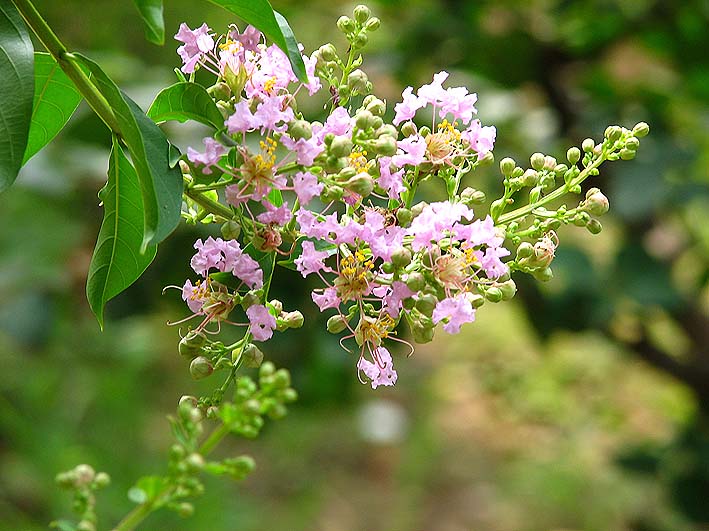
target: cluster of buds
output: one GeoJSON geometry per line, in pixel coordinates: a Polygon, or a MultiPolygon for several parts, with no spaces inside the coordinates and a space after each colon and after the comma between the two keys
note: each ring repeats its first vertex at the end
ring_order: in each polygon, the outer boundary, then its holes
{"type": "MultiPolygon", "coordinates": [[[[59,486],[73,492],[73,511],[81,518],[76,525],[70,524],[75,531],[96,531],[97,517],[95,508],[96,502],[95,493],[110,484],[110,476],[104,472],[96,472],[93,467],[87,464],[81,464],[68,471],[59,473],[55,479],[59,486]]],[[[60,527],[67,522],[54,522],[51,527],[60,527]]]]}
{"type": "Polygon", "coordinates": [[[631,158],[648,127],[641,123],[631,131],[613,125],[599,145],[590,139],[567,153],[568,164],[536,152],[526,170],[507,157],[500,162],[505,193],[487,206],[484,192],[460,185],[464,177],[492,161],[496,129],[475,119],[477,95],[460,86],[446,86],[449,74],[441,71],[420,88],[407,87],[393,109],[371,92],[374,88],[361,67],[369,33],[381,25],[366,6],[356,6],[352,17],[341,17],[337,24],[349,43],[346,58],[329,42],[304,59],[308,82],[298,82],[284,53],[274,45],[267,46],[259,32],[250,26],[241,32],[233,26],[224,37],[215,37],[206,25],[192,31],[184,24],[176,36],[186,74],[202,67],[216,77],[210,92],[225,116],[224,127],[203,141],[204,151],[189,149],[182,167],[187,185],[186,218],[222,223],[222,238],[197,241],[192,267],[201,278],[195,285],[188,280],[181,289],[189,309],[202,320],[180,343],[191,360],[193,376],[200,377],[221,366],[232,367],[248,358],[262,360],[263,354],[251,341],[266,341],[275,331],[302,325],[300,312],[283,312],[282,305],[268,299],[269,281],[276,263],[320,280],[311,297],[322,312],[332,312],[326,329],[341,336],[342,348],[356,354],[358,375],[374,387],[393,385],[397,379],[390,347],[397,342],[414,347],[399,335],[399,322],[407,321],[414,342],[430,342],[439,323],[447,333],[456,334],[484,303],[508,300],[517,292],[509,273],[522,270],[543,281],[551,278],[551,263],[559,241],[555,231],[563,224],[584,226],[593,233],[601,231],[597,218],[609,209],[606,197],[594,187],[574,209],[546,210],[546,205],[568,194],[580,194],[582,181],[596,174],[602,161],[631,158]],[[330,108],[325,121],[310,121],[298,111],[297,96],[313,95],[328,86],[330,108]],[[230,347],[206,339],[209,323],[249,326],[243,340],[230,347]],[[448,199],[429,204],[417,199],[417,189],[423,181],[440,182],[448,199]],[[244,311],[248,324],[232,316],[244,311]],[[523,206],[509,212],[509,207],[520,200],[523,206]]]}

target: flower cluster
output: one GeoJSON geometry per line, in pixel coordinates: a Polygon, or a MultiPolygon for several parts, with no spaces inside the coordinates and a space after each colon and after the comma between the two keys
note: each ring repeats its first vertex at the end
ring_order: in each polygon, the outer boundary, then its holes
{"type": "Polygon", "coordinates": [[[614,128],[600,145],[584,143],[584,154],[568,151],[569,166],[536,153],[527,172],[509,159],[502,160],[504,196],[485,207],[485,194],[470,187],[460,189],[462,178],[491,161],[497,129],[475,119],[477,96],[463,87],[447,86],[448,72],[440,72],[420,88],[406,87],[390,114],[384,101],[371,93],[373,86],[361,67],[360,51],[380,22],[363,6],[356,7],[353,18],[343,16],[337,24],[349,42],[348,57],[340,58],[335,47],[328,43],[303,59],[308,80],[298,81],[285,54],[249,25],[242,33],[235,27],[217,38],[205,24],[194,30],[183,24],[175,38],[183,43],[178,49],[186,75],[202,68],[216,77],[209,91],[224,116],[224,128],[203,140],[203,151],[190,148],[182,167],[188,184],[186,217],[192,221],[221,221],[224,238],[198,240],[191,267],[202,277],[196,284],[186,281],[182,296],[194,314],[204,316],[200,331],[210,322],[226,322],[231,311],[240,303],[249,321],[249,334],[257,341],[269,339],[282,320],[275,305],[266,301],[276,254],[281,257],[278,263],[320,280],[311,298],[322,312],[329,312],[328,331],[343,334],[340,343],[346,351],[356,350],[358,374],[374,387],[392,385],[398,380],[389,348],[395,342],[411,344],[400,336],[400,322],[405,321],[415,342],[431,341],[437,324],[453,335],[474,318],[476,310],[486,301],[497,302],[511,298],[517,289],[509,273],[520,270],[544,279],[550,278],[557,228],[566,222],[584,226],[594,233],[608,200],[596,188],[574,209],[546,210],[541,206],[565,193],[579,193],[582,180],[597,173],[597,166],[605,160],[630,157],[646,130],[614,128]],[[328,86],[330,111],[322,121],[310,121],[297,110],[296,99],[299,95],[315,96],[328,86]],[[425,181],[441,182],[448,199],[428,204],[417,197],[418,186],[425,181]],[[527,205],[506,213],[525,187],[531,188],[527,205]],[[424,126],[416,118],[431,120],[424,126]],[[224,281],[225,272],[234,285],[224,281]]]}

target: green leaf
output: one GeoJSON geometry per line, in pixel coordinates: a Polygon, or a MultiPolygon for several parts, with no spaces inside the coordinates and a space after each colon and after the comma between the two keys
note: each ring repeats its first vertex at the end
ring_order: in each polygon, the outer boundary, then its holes
{"type": "Polygon", "coordinates": [[[104,206],[104,217],[90,265],[87,282],[87,297],[91,308],[103,329],[103,313],[106,302],[123,291],[139,278],[155,257],[157,246],[149,246],[142,255],[140,250],[143,239],[142,226],[142,200],[138,178],[135,170],[125,155],[115,135],[110,156],[108,176],[108,182],[99,194],[104,206]]]}
{"type": "Polygon", "coordinates": [[[146,39],[151,42],[158,45],[163,45],[165,35],[163,13],[163,4],[162,0],[133,0],[140,14],[144,23],[144,27],[146,39]]]}
{"type": "Polygon", "coordinates": [[[28,141],[24,155],[23,164],[25,163],[53,139],[58,134],[68,121],[78,106],[82,98],[71,80],[65,74],[51,55],[43,52],[35,52],[34,57],[34,73],[35,77],[34,94],[34,100],[28,141]]]}
{"type": "Polygon", "coordinates": [[[178,166],[170,164],[174,150],[159,127],[143,113],[141,109],[125,95],[95,62],[80,54],[75,54],[82,64],[88,68],[98,89],[111,106],[119,126],[122,139],[128,148],[137,173],[143,198],[144,220],[142,250],[150,244],[156,244],[165,239],[179,225],[183,184],[181,171],[178,166]]]}
{"type": "Polygon", "coordinates": [[[0,193],[13,184],[22,165],[29,132],[34,91],[33,46],[22,18],[11,2],[4,1],[0,3],[0,193]]]}
{"type": "Polygon", "coordinates": [[[175,120],[181,122],[192,120],[196,121],[219,130],[224,127],[224,119],[212,98],[202,86],[192,82],[181,82],[170,86],[164,89],[158,94],[148,110],[147,115],[156,122],[161,123],[170,120],[175,120]]]}
{"type": "Polygon", "coordinates": [[[289,58],[294,72],[298,79],[304,83],[308,82],[302,57],[298,48],[298,44],[292,30],[283,16],[273,10],[268,0],[210,0],[211,2],[224,8],[260,30],[270,40],[283,50],[289,58]]]}

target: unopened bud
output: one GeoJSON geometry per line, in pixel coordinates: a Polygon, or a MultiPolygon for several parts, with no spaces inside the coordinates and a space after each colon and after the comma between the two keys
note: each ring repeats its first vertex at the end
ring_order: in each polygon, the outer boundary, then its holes
{"type": "Polygon", "coordinates": [[[633,151],[637,151],[637,148],[638,150],[640,144],[639,140],[635,137],[629,137],[625,143],[625,148],[633,151]]]}
{"type": "Polygon", "coordinates": [[[391,256],[391,261],[393,265],[397,268],[401,268],[406,267],[410,263],[412,259],[412,255],[410,250],[404,247],[400,247],[400,248],[393,252],[391,256]]]}
{"type": "Polygon", "coordinates": [[[460,194],[461,202],[466,205],[469,206],[473,204],[480,204],[484,203],[486,198],[485,193],[480,190],[475,189],[470,187],[466,187],[460,194]]]}
{"type": "Polygon", "coordinates": [[[376,97],[368,96],[368,98],[373,98],[369,101],[364,103],[365,109],[371,113],[376,116],[383,116],[386,111],[386,105],[384,101],[376,97]]]}
{"type": "Polygon", "coordinates": [[[374,179],[366,172],[361,172],[343,184],[344,188],[362,196],[365,197],[371,194],[374,188],[374,179]]]}
{"type": "Polygon", "coordinates": [[[374,145],[374,150],[376,154],[384,156],[392,156],[396,154],[397,150],[397,143],[395,138],[391,136],[386,135],[380,137],[375,140],[374,145]]]}
{"type": "Polygon", "coordinates": [[[634,159],[636,155],[636,152],[637,151],[625,148],[621,150],[619,155],[622,160],[630,160],[634,159]]]}
{"type": "Polygon", "coordinates": [[[546,155],[544,159],[543,169],[545,170],[552,171],[556,171],[557,163],[556,159],[550,155],[546,155]]]}
{"type": "Polygon", "coordinates": [[[640,122],[635,125],[632,131],[633,135],[639,138],[645,137],[649,132],[650,129],[648,124],[644,122],[640,122]]]}
{"type": "Polygon", "coordinates": [[[498,283],[496,286],[500,291],[502,295],[502,300],[506,301],[512,299],[516,293],[517,289],[516,285],[514,281],[510,279],[504,282],[498,283]]]}
{"type": "Polygon", "coordinates": [[[364,28],[368,31],[375,31],[380,28],[381,23],[380,19],[376,17],[371,17],[365,24],[364,28]]]}
{"type": "Polygon", "coordinates": [[[225,240],[234,240],[238,238],[240,234],[241,230],[241,224],[234,220],[230,220],[222,224],[220,231],[222,236],[225,240]]]}
{"type": "Polygon", "coordinates": [[[350,89],[354,92],[360,93],[364,93],[368,92],[367,89],[368,78],[365,72],[360,69],[356,69],[349,74],[347,80],[347,84],[350,89]]]}
{"type": "Polygon", "coordinates": [[[545,162],[545,156],[541,153],[536,152],[530,158],[530,163],[532,168],[538,171],[543,169],[545,162]]]}
{"type": "Polygon", "coordinates": [[[192,503],[186,502],[181,502],[177,507],[176,512],[180,517],[185,518],[191,517],[194,513],[194,507],[192,503]]]}
{"type": "Polygon", "coordinates": [[[342,187],[335,185],[325,185],[320,195],[321,201],[326,204],[333,201],[338,201],[342,198],[344,194],[344,190],[342,187]]]}
{"type": "Polygon", "coordinates": [[[359,49],[365,47],[368,42],[368,36],[366,31],[360,31],[354,38],[351,42],[354,49],[359,49]]]}
{"type": "Polygon", "coordinates": [[[307,140],[312,137],[312,129],[311,125],[308,121],[304,120],[293,120],[288,126],[288,132],[291,137],[296,140],[303,138],[307,140]]]}
{"type": "Polygon", "coordinates": [[[370,9],[365,5],[360,4],[355,7],[353,11],[354,18],[358,23],[363,24],[370,18],[371,14],[370,9]]]}
{"type": "Polygon", "coordinates": [[[89,484],[94,481],[95,475],[95,470],[90,465],[86,464],[80,464],[75,467],[74,470],[75,483],[77,487],[85,486],[89,484]]]}
{"type": "Polygon", "coordinates": [[[622,131],[621,127],[617,126],[608,126],[605,131],[604,135],[610,142],[614,142],[618,140],[622,136],[622,131]]]}
{"type": "Polygon", "coordinates": [[[489,301],[495,303],[499,302],[503,300],[503,294],[501,289],[493,286],[488,288],[484,292],[484,297],[489,301]]]}
{"type": "Polygon", "coordinates": [[[189,395],[182,395],[178,402],[178,408],[185,408],[187,407],[192,408],[196,408],[198,405],[198,401],[196,397],[189,395]]]}
{"type": "Polygon", "coordinates": [[[516,255],[518,259],[531,257],[534,253],[534,248],[532,244],[528,242],[523,242],[519,244],[517,250],[516,255]]]}
{"type": "Polygon", "coordinates": [[[553,270],[549,267],[537,270],[532,273],[535,278],[540,281],[545,282],[550,281],[553,277],[553,270]]]}
{"type": "Polygon", "coordinates": [[[304,319],[303,315],[300,311],[294,310],[296,311],[287,312],[283,314],[282,319],[283,323],[289,328],[293,329],[302,327],[304,323],[304,319]]]}
{"type": "Polygon", "coordinates": [[[567,154],[566,155],[567,159],[571,164],[575,164],[580,160],[581,154],[580,150],[576,147],[572,147],[567,150],[567,154]]]}
{"type": "Polygon", "coordinates": [[[595,149],[595,144],[594,140],[590,138],[586,138],[582,143],[582,148],[584,152],[591,152],[595,149]]]}
{"type": "Polygon", "coordinates": [[[231,96],[231,90],[228,84],[223,82],[219,82],[212,86],[207,89],[208,94],[215,100],[228,100],[231,96]]]}
{"type": "Polygon", "coordinates": [[[336,47],[331,43],[326,43],[319,48],[319,52],[324,61],[335,61],[337,58],[337,54],[336,47]]]}
{"type": "Polygon", "coordinates": [[[189,471],[193,472],[197,472],[201,471],[204,467],[205,463],[203,456],[197,452],[193,452],[185,458],[185,462],[187,466],[189,471]]]}
{"type": "Polygon", "coordinates": [[[402,207],[397,210],[396,213],[397,221],[399,225],[404,227],[408,226],[413,218],[412,210],[402,207]]]}
{"type": "Polygon", "coordinates": [[[421,296],[416,300],[415,307],[423,314],[429,317],[431,316],[439,300],[432,294],[428,293],[421,296]]]}
{"type": "Polygon", "coordinates": [[[375,117],[373,113],[366,109],[364,109],[357,112],[355,116],[355,123],[356,127],[360,129],[365,130],[373,126],[375,117]]]}
{"type": "Polygon", "coordinates": [[[205,378],[209,376],[213,373],[214,369],[213,365],[209,359],[203,356],[199,356],[192,360],[190,367],[190,373],[193,379],[198,380],[205,378]]]}
{"type": "Polygon", "coordinates": [[[609,202],[607,197],[597,188],[590,188],[586,194],[585,207],[586,211],[595,216],[600,216],[609,211],[609,202]]]}
{"type": "Polygon", "coordinates": [[[500,162],[500,170],[503,176],[510,176],[516,167],[516,163],[513,159],[509,157],[504,157],[500,162]]]}
{"type": "MultiPolygon", "coordinates": [[[[252,343],[248,343],[244,348],[240,355],[245,367],[250,368],[256,368],[260,367],[263,362],[264,356],[263,352],[255,345],[252,343]]],[[[236,355],[238,356],[238,351],[234,351],[232,358],[236,355]]]]}
{"type": "Polygon", "coordinates": [[[343,331],[347,326],[347,321],[345,317],[339,314],[333,316],[329,318],[327,322],[326,327],[329,332],[333,334],[337,334],[343,331]]]}
{"type": "Polygon", "coordinates": [[[522,185],[526,187],[531,187],[536,186],[539,181],[539,175],[537,171],[533,169],[527,169],[521,178],[522,185]]]}
{"type": "Polygon", "coordinates": [[[591,234],[599,234],[602,230],[602,225],[599,221],[595,219],[592,219],[587,223],[586,228],[591,234]]]}
{"type": "Polygon", "coordinates": [[[109,475],[104,472],[98,472],[95,477],[94,481],[94,485],[99,489],[105,488],[109,485],[111,480],[109,475]]]}
{"type": "Polygon", "coordinates": [[[180,341],[178,345],[178,351],[180,355],[190,360],[200,354],[206,342],[206,338],[202,332],[193,331],[189,331],[180,341]]]}
{"type": "Polygon", "coordinates": [[[330,153],[334,156],[338,158],[342,157],[346,157],[351,154],[352,149],[353,145],[351,140],[345,136],[336,136],[332,141],[330,148],[330,153]]]}
{"type": "Polygon", "coordinates": [[[350,17],[342,16],[338,19],[336,24],[339,30],[346,34],[351,33],[355,28],[355,22],[350,17]]]}
{"type": "Polygon", "coordinates": [[[409,289],[415,292],[419,291],[425,287],[426,283],[423,274],[417,271],[415,271],[408,274],[405,283],[409,289]]]}
{"type": "Polygon", "coordinates": [[[408,121],[403,123],[400,128],[401,132],[404,137],[408,137],[417,134],[418,130],[416,125],[412,121],[408,121]]]}

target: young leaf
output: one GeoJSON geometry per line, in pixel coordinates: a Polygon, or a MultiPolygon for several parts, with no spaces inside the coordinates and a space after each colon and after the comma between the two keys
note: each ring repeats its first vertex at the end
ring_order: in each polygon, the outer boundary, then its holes
{"type": "Polygon", "coordinates": [[[4,1],[0,3],[0,193],[13,184],[22,165],[30,126],[34,88],[33,53],[33,46],[22,18],[11,2],[4,1]]]}
{"type": "Polygon", "coordinates": [[[149,246],[142,255],[140,250],[143,239],[142,228],[143,223],[142,200],[138,178],[135,170],[125,155],[115,135],[109,161],[108,182],[99,194],[104,206],[104,218],[90,265],[87,282],[87,299],[101,327],[103,328],[103,313],[106,302],[120,293],[132,284],[150,264],[156,255],[157,246],[149,246]]]}
{"type": "Polygon", "coordinates": [[[23,164],[25,163],[53,139],[58,134],[68,121],[78,106],[82,98],[72,82],[61,69],[58,64],[49,53],[37,52],[34,55],[34,68],[35,76],[34,99],[28,142],[24,155],[23,164]]]}
{"type": "Polygon", "coordinates": [[[164,89],[158,94],[148,110],[147,115],[157,123],[173,120],[184,122],[191,119],[218,130],[224,128],[224,119],[212,98],[202,86],[192,82],[181,82],[170,86],[164,89]]]}
{"type": "Polygon", "coordinates": [[[89,71],[98,89],[111,106],[120,128],[119,132],[131,155],[138,177],[143,198],[144,222],[142,250],[149,244],[156,244],[165,239],[179,224],[183,183],[181,172],[178,166],[170,164],[173,149],[158,126],[144,114],[140,108],[125,95],[95,62],[80,54],[74,54],[89,71]]]}
{"type": "Polygon", "coordinates": [[[163,45],[165,35],[163,13],[163,4],[162,0],[133,0],[143,20],[146,39],[151,42],[157,45],[163,45]]]}
{"type": "Polygon", "coordinates": [[[268,0],[209,0],[213,3],[221,6],[260,30],[264,35],[284,51],[290,60],[293,71],[299,80],[304,83],[308,81],[303,60],[293,33],[285,18],[273,10],[268,0]]]}

